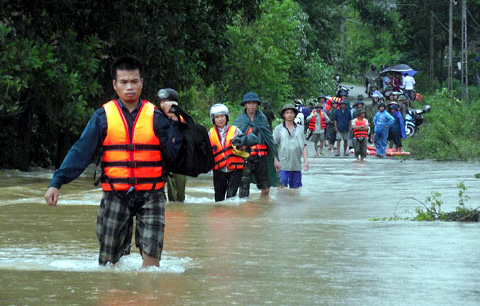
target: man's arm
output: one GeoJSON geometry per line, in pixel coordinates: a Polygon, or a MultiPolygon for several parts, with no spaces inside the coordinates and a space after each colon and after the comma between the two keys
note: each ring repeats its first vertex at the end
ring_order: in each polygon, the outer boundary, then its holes
{"type": "Polygon", "coordinates": [[[106,117],[103,108],[96,111],[88,123],[77,142],[71,147],[59,169],[56,170],[45,195],[45,199],[48,205],[55,206],[58,200],[59,190],[63,184],[67,184],[79,176],[88,166],[92,161],[103,140],[102,137],[104,129],[106,129],[106,117]]]}
{"type": "Polygon", "coordinates": [[[303,148],[303,152],[304,166],[304,170],[307,171],[309,170],[308,153],[307,150],[307,145],[305,144],[303,148]]]}

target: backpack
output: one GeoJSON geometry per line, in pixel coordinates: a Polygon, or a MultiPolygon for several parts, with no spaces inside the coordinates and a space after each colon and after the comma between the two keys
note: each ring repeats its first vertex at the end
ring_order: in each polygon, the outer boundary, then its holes
{"type": "Polygon", "coordinates": [[[179,106],[173,106],[171,110],[173,112],[179,117],[181,116],[184,120],[180,125],[180,130],[183,136],[182,144],[178,159],[175,162],[165,161],[166,171],[169,172],[195,177],[202,173],[207,173],[213,169],[214,165],[214,158],[207,130],[201,125],[195,123],[192,117],[187,114],[179,106]]]}

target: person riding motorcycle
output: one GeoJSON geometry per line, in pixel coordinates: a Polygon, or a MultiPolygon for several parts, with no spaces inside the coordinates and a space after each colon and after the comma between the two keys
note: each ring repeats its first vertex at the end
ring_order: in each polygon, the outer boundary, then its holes
{"type": "Polygon", "coordinates": [[[378,84],[379,74],[377,70],[376,71],[376,67],[373,63],[371,66],[371,69],[366,72],[365,75],[365,85],[366,87],[365,92],[370,98],[373,91],[372,90],[372,86],[377,86],[378,84]]]}

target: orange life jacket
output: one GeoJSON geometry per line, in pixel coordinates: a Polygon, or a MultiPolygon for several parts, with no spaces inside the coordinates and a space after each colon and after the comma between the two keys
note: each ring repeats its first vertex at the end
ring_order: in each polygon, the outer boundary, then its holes
{"type": "MultiPolygon", "coordinates": [[[[250,155],[252,156],[256,156],[257,155],[261,157],[264,156],[266,156],[268,152],[268,148],[266,144],[259,144],[251,146],[251,151],[250,155]]],[[[253,128],[251,125],[246,134],[248,135],[252,132],[253,128]]]]}
{"type": "Polygon", "coordinates": [[[103,142],[102,169],[102,187],[104,191],[126,191],[133,187],[135,191],[142,190],[155,190],[160,189],[164,186],[164,182],[162,178],[162,159],[159,140],[156,136],[153,129],[153,122],[155,105],[142,99],[139,112],[132,128],[132,135],[129,134],[128,126],[126,120],[120,107],[116,100],[112,100],[103,105],[106,114],[107,122],[107,135],[103,142]]]}
{"type": "MultiPolygon", "coordinates": [[[[316,115],[317,111],[315,109],[313,112],[312,110],[312,115],[313,115],[309,122],[308,127],[309,130],[313,132],[315,129],[316,119],[316,115]]],[[[321,122],[320,120],[321,129],[325,129],[326,128],[326,124],[324,116],[324,114],[321,110],[320,112],[320,116],[321,122]]]]}
{"type": "Polygon", "coordinates": [[[209,132],[210,138],[210,143],[212,147],[213,154],[215,163],[214,170],[218,170],[226,166],[229,170],[242,169],[244,168],[244,159],[241,157],[233,154],[233,148],[231,142],[235,136],[236,130],[236,126],[229,126],[227,129],[225,141],[225,146],[223,146],[221,140],[220,136],[216,127],[212,127],[209,132]]]}
{"type": "MultiPolygon", "coordinates": [[[[368,130],[363,130],[353,129],[353,132],[354,138],[364,137],[367,138],[368,136],[368,130]]],[[[355,120],[355,125],[358,126],[362,126],[366,125],[366,121],[363,117],[361,123],[360,121],[357,117],[355,120]]]]}

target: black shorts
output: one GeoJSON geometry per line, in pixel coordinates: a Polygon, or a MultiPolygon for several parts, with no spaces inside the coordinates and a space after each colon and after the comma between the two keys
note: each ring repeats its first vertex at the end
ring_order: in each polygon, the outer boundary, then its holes
{"type": "Polygon", "coordinates": [[[266,156],[261,157],[257,156],[251,156],[246,159],[245,166],[242,176],[241,181],[239,196],[241,197],[245,197],[249,195],[249,187],[252,175],[257,185],[257,188],[261,190],[270,188],[270,182],[268,172],[268,157],[266,156]]]}
{"type": "Polygon", "coordinates": [[[401,148],[402,146],[402,140],[401,132],[391,132],[391,138],[393,141],[396,147],[401,148]]]}
{"type": "Polygon", "coordinates": [[[143,254],[160,259],[163,246],[163,242],[165,222],[165,203],[166,199],[163,189],[150,192],[137,192],[134,196],[128,197],[124,196],[119,192],[104,192],[98,212],[96,231],[100,246],[99,259],[99,264],[105,265],[109,262],[116,263],[129,249],[133,232],[133,218],[136,217],[135,241],[137,246],[143,254]]]}

